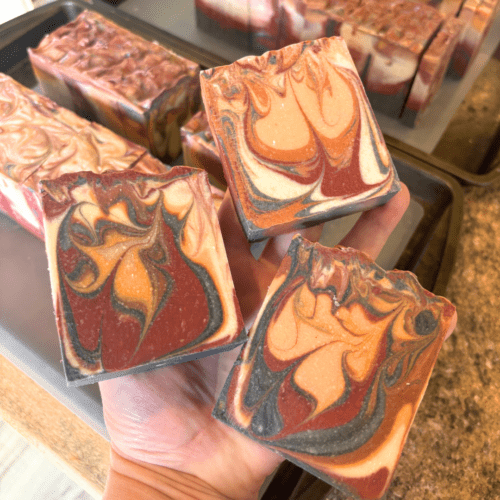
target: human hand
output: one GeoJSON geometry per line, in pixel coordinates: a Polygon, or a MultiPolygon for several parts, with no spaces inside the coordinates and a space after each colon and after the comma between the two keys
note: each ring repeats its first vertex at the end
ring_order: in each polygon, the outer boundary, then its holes
{"type": "MultiPolygon", "coordinates": [[[[100,383],[105,418],[113,450],[112,466],[105,499],[118,498],[125,500],[127,492],[117,486],[117,477],[132,475],[130,465],[138,465],[142,468],[132,474],[141,476],[154,474],[153,488],[167,495],[183,495],[184,479],[198,489],[195,498],[203,498],[200,487],[207,498],[227,497],[237,499],[255,498],[263,481],[282,460],[278,455],[212,418],[211,413],[217,396],[240,349],[141,374],[121,377],[100,383]],[[171,488],[171,471],[178,471],[185,476],[176,475],[174,480],[183,484],[181,490],[171,488]],[[161,484],[167,478],[168,488],[161,484]]],[[[252,322],[294,234],[283,235],[270,240],[259,260],[255,260],[237,218],[230,198],[227,194],[219,210],[219,219],[238,299],[247,326],[252,322]]],[[[402,190],[385,205],[364,213],[341,244],[362,250],[375,260],[388,237],[405,212],[409,202],[409,192],[404,185],[402,190]]],[[[300,231],[304,237],[312,241],[318,241],[322,227],[317,226],[300,231]]],[[[139,498],[135,492],[133,498],[139,498]]],[[[147,498],[152,498],[149,491],[147,498]]]]}

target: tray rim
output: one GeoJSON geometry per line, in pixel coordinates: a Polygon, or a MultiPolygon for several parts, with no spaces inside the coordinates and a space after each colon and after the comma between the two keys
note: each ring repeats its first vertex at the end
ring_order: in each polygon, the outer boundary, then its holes
{"type": "Polygon", "coordinates": [[[483,174],[477,174],[465,171],[452,163],[441,159],[433,155],[424,152],[416,148],[390,136],[384,134],[386,144],[395,150],[399,151],[413,157],[417,161],[424,165],[428,165],[436,170],[453,177],[467,185],[476,186],[488,186],[500,177],[500,165],[487,173],[483,174]]]}
{"type": "Polygon", "coordinates": [[[461,229],[463,217],[464,193],[462,187],[456,178],[419,159],[407,152],[396,148],[389,144],[387,145],[391,156],[406,162],[439,180],[449,189],[451,197],[450,205],[451,209],[450,217],[445,244],[439,270],[432,288],[432,292],[437,295],[445,295],[448,284],[454,269],[458,244],[458,240],[461,229]]]}

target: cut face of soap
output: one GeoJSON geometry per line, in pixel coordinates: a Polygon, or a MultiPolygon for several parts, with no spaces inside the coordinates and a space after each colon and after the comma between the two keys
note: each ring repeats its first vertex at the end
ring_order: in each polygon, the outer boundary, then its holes
{"type": "Polygon", "coordinates": [[[425,390],[438,353],[446,335],[455,324],[455,309],[450,302],[423,289],[412,273],[399,271],[386,272],[361,252],[344,247],[326,248],[295,236],[275,277],[252,329],[249,340],[235,364],[214,411],[214,416],[250,437],[273,449],[322,479],[354,496],[364,499],[379,499],[388,488],[412,422],[425,390]]]}
{"type": "Polygon", "coordinates": [[[247,238],[252,241],[370,208],[385,202],[399,190],[399,182],[391,159],[366,97],[352,60],[343,41],[339,37],[296,44],[258,57],[246,57],[230,65],[203,71],[201,77],[202,93],[210,127],[219,150],[226,180],[247,238]]]}
{"type": "Polygon", "coordinates": [[[186,167],[175,167],[164,175],[148,176],[133,172],[113,173],[100,176],[90,173],[73,174],[42,183],[45,236],[53,298],[68,385],[80,385],[123,374],[190,360],[232,348],[246,338],[206,173],[186,167]]]}

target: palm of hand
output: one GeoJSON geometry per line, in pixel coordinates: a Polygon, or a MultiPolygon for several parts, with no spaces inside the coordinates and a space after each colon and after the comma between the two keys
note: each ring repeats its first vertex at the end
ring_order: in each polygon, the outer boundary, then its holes
{"type": "MultiPolygon", "coordinates": [[[[166,467],[195,475],[208,483],[223,494],[233,498],[250,498],[255,496],[262,482],[282,460],[279,456],[214,419],[211,415],[216,399],[238,353],[239,349],[199,360],[141,374],[122,377],[100,383],[106,424],[114,450],[128,459],[166,467]]],[[[270,241],[259,262],[253,259],[230,200],[227,195],[219,211],[219,218],[237,294],[245,321],[251,323],[292,237],[288,234],[270,241]]],[[[363,215],[355,227],[342,243],[362,250],[375,258],[407,207],[410,198],[405,187],[391,202],[363,215]]],[[[304,236],[313,241],[319,238],[322,228],[316,227],[303,231],[304,236]]]]}

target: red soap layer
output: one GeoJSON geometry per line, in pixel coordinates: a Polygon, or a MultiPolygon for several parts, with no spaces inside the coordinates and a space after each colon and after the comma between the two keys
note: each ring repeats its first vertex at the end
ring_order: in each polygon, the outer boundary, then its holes
{"type": "Polygon", "coordinates": [[[66,375],[69,384],[79,385],[133,371],[185,361],[232,348],[246,338],[206,173],[186,167],[175,167],[166,174],[154,176],[131,172],[111,173],[100,176],[90,173],[71,174],[42,183],[45,237],[56,317],[63,352],[66,375]]]}
{"type": "Polygon", "coordinates": [[[411,425],[426,388],[441,345],[456,321],[455,308],[444,298],[435,296],[421,287],[412,273],[397,271],[385,272],[364,254],[353,249],[338,247],[332,249],[313,244],[296,235],[275,277],[249,335],[249,340],[233,368],[214,411],[215,417],[288,458],[324,480],[346,491],[348,495],[367,500],[381,498],[389,486],[411,425]]]}

